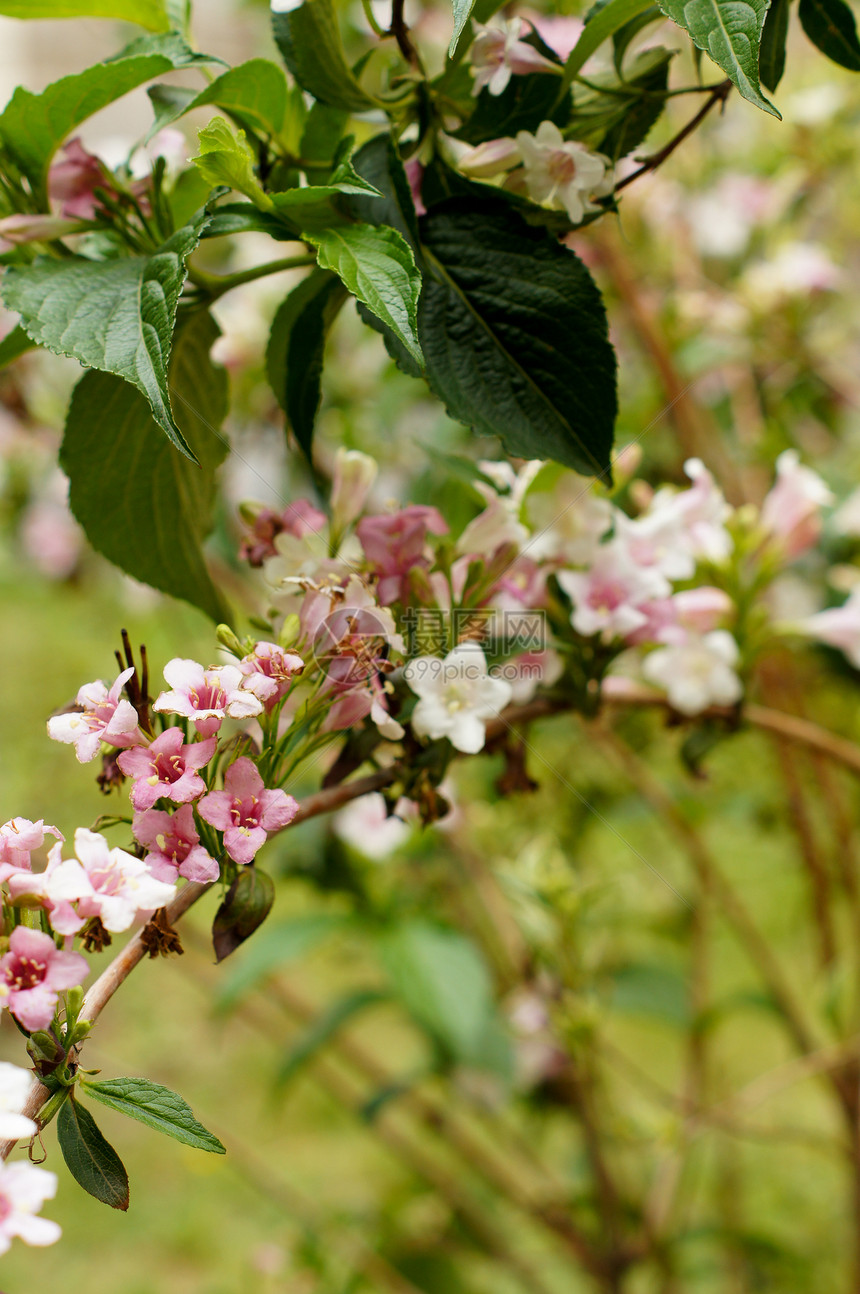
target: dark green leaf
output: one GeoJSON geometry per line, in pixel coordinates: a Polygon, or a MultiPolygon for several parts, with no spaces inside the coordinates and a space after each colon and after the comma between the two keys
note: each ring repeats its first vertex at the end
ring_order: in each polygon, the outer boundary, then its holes
{"type": "Polygon", "coordinates": [[[761,33],[770,0],[658,0],[660,9],[679,26],[688,32],[696,46],[704,51],[723,70],[745,99],[772,115],[780,117],[778,111],[761,93],[758,68],[761,33]]]}
{"type": "Polygon", "coordinates": [[[288,424],[303,451],[310,458],[315,419],[320,401],[325,342],[330,328],[347,295],[337,276],[317,269],[299,284],[284,300],[274,319],[267,351],[267,371],[272,388],[287,417],[288,424]]]}
{"type": "Polygon", "coordinates": [[[776,90],[784,72],[790,8],[790,0],[773,0],[766,16],[761,38],[759,62],[760,80],[765,87],[772,92],[776,90]]]}
{"type": "Polygon", "coordinates": [[[197,1120],[187,1102],[169,1088],[142,1078],[123,1077],[110,1080],[95,1081],[89,1079],[81,1080],[81,1087],[91,1098],[116,1111],[140,1122],[191,1147],[218,1154],[226,1153],[223,1144],[197,1120]]]}
{"type": "Polygon", "coordinates": [[[34,348],[36,343],[32,340],[21,326],[17,324],[0,342],[0,368],[4,367],[25,353],[34,348]]]}
{"type": "Polygon", "coordinates": [[[173,68],[185,66],[201,60],[175,32],[133,43],[115,58],[54,82],[38,95],[19,86],[0,116],[0,138],[7,152],[32,185],[37,197],[44,198],[46,172],[54,152],[81,122],[144,82],[173,68]]]}
{"type": "Polygon", "coordinates": [[[338,1000],[313,1022],[290,1048],[276,1074],[276,1084],[282,1087],[291,1080],[308,1061],[356,1014],[387,999],[387,994],[374,989],[359,989],[338,1000]]]}
{"type": "Polygon", "coordinates": [[[274,37],[286,65],[301,87],[322,103],[351,112],[363,112],[379,106],[377,101],[363,90],[348,65],[340,36],[337,14],[332,0],[306,0],[299,7],[288,12],[272,14],[274,37]]]}
{"type": "Polygon", "coordinates": [[[282,966],[303,956],[334,931],[341,931],[351,922],[349,917],[337,914],[311,913],[266,928],[231,966],[219,988],[215,1001],[216,1008],[221,1011],[232,1010],[245,995],[282,966]]]}
{"type": "Polygon", "coordinates": [[[663,15],[657,5],[653,3],[613,33],[613,59],[617,73],[621,73],[625,54],[631,42],[642,30],[653,22],[662,20],[663,15]]]}
{"type": "Polygon", "coordinates": [[[45,19],[57,19],[81,17],[91,17],[121,19],[158,32],[170,30],[170,23],[162,0],[0,0],[0,14],[14,18],[45,19]]]}
{"type": "Polygon", "coordinates": [[[851,71],[860,71],[860,43],[858,39],[855,18],[849,6],[842,0],[800,0],[798,13],[803,29],[813,44],[833,62],[851,71]]]}
{"type": "Polygon", "coordinates": [[[286,77],[280,67],[268,60],[257,58],[231,68],[199,93],[174,86],[155,86],[148,91],[157,108],[156,120],[150,131],[150,137],[163,127],[193,109],[209,105],[220,107],[242,128],[263,135],[279,136],[284,124],[288,94],[286,77]]]}
{"type": "Polygon", "coordinates": [[[456,931],[417,920],[399,926],[386,933],[380,943],[380,952],[394,992],[416,1022],[431,1035],[447,1054],[459,1061],[480,1063],[481,1047],[495,1013],[490,977],[480,953],[470,940],[456,931]]]}
{"type": "Polygon", "coordinates": [[[127,1173],[117,1153],[104,1137],[90,1113],[70,1096],[61,1107],[57,1120],[58,1141],[64,1160],[72,1175],[82,1188],[99,1201],[125,1212],[129,1206],[129,1187],[127,1173]]]}
{"type": "Polygon", "coordinates": [[[215,915],[212,931],[216,961],[221,962],[233,952],[261,926],[270,912],[274,902],[275,893],[273,879],[255,865],[249,865],[241,868],[215,915]]]}
{"type": "Polygon", "coordinates": [[[604,42],[652,5],[653,0],[609,0],[609,2],[594,12],[594,16],[587,21],[576,45],[569,55],[565,65],[563,84],[567,87],[589,59],[604,42]]]}
{"type": "Polygon", "coordinates": [[[220,427],[227,410],[227,380],[224,371],[213,366],[208,353],[219,331],[213,320],[203,312],[180,321],[171,358],[169,378],[179,424],[201,466],[177,454],[156,425],[143,398],[118,377],[88,372],[74,389],[59,462],[70,479],[70,506],[94,548],[138,580],[196,605],[216,622],[231,618],[209,576],[200,547],[210,525],[215,469],[229,449],[220,427]]]}
{"type": "Polygon", "coordinates": [[[348,290],[391,330],[417,363],[423,363],[417,330],[416,312],[421,288],[421,278],[409,245],[399,232],[389,227],[354,224],[323,230],[317,233],[306,230],[303,237],[317,248],[318,265],[338,275],[348,290]]]}
{"type": "Polygon", "coordinates": [[[361,196],[351,197],[348,206],[355,219],[372,224],[383,224],[396,229],[406,240],[417,255],[419,247],[418,223],[410,187],[396,143],[391,135],[386,133],[375,136],[358,150],[352,159],[355,169],[381,196],[372,200],[361,196]]]}
{"type": "Polygon", "coordinates": [[[190,451],[173,416],[167,387],[167,367],[178,300],[185,281],[185,262],[196,246],[210,215],[203,209],[153,255],[98,262],[81,257],[62,259],[39,258],[32,266],[10,268],[2,278],[3,304],[21,315],[21,325],[34,341],[61,355],[72,356],[86,366],[114,374],[141,390],[158,424],[174,444],[186,454],[190,451]]]}
{"type": "Polygon", "coordinates": [[[602,300],[589,274],[576,255],[540,229],[532,228],[502,200],[479,202],[455,198],[432,209],[421,221],[423,255],[428,267],[418,318],[428,382],[452,415],[482,433],[500,436],[510,454],[530,458],[551,458],[584,473],[608,475],[616,407],[615,358],[608,337],[602,300]]]}
{"type": "Polygon", "coordinates": [[[205,239],[252,231],[267,233],[270,237],[283,241],[296,242],[296,234],[281,217],[272,212],[262,211],[251,203],[223,203],[215,211],[203,234],[205,239]]]}

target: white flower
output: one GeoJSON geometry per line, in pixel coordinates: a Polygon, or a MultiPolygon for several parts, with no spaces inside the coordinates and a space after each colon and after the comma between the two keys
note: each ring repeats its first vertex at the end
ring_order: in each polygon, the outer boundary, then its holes
{"type": "Polygon", "coordinates": [[[856,587],[842,607],[828,609],[812,615],[791,627],[799,632],[810,635],[818,640],[841,650],[855,667],[860,669],[860,587],[856,587]]]}
{"type": "Polygon", "coordinates": [[[821,532],[821,508],[832,503],[834,497],[822,478],[810,468],[801,465],[797,451],[789,449],[780,454],[776,461],[777,481],[762,504],[761,520],[765,530],[779,541],[780,548],[787,558],[797,557],[815,544],[821,532]]]}
{"type": "Polygon", "coordinates": [[[33,1082],[31,1074],[22,1068],[5,1062],[0,1062],[0,1139],[14,1140],[33,1136],[37,1130],[37,1124],[32,1120],[19,1112],[24,1104],[33,1082]]]}
{"type": "Polygon", "coordinates": [[[739,701],[743,693],[742,683],[734,669],[739,657],[738,647],[733,637],[727,631],[717,630],[698,638],[690,638],[683,644],[663,647],[647,656],[642,666],[645,679],[664,689],[672,707],[686,715],[698,714],[712,705],[729,706],[739,701]]]}
{"type": "Polygon", "coordinates": [[[571,564],[589,563],[593,558],[600,540],[611,528],[613,520],[613,509],[609,500],[594,493],[591,482],[573,472],[564,474],[562,489],[551,494],[532,493],[529,498],[528,509],[535,533],[527,546],[528,555],[535,560],[558,559],[571,564]]]}
{"type": "Polygon", "coordinates": [[[56,1194],[57,1178],[55,1174],[25,1162],[0,1163],[0,1254],[9,1250],[12,1238],[19,1237],[29,1245],[44,1246],[54,1243],[60,1238],[61,1230],[58,1223],[34,1216],[46,1201],[56,1194]]]}
{"type": "Polygon", "coordinates": [[[688,579],[693,575],[697,558],[721,564],[732,551],[733,540],[724,526],[732,511],[709,471],[699,459],[690,459],[685,464],[685,471],[693,484],[684,491],[665,487],[657,491],[646,511],[634,521],[616,512],[616,528],[634,560],[640,565],[657,567],[669,580],[688,579]]]}
{"type": "Polygon", "coordinates": [[[412,826],[406,819],[406,815],[415,818],[414,806],[411,801],[402,799],[398,802],[394,813],[389,814],[384,797],[378,793],[371,793],[356,799],[339,811],[333,818],[333,829],[339,837],[369,858],[381,860],[403,845],[412,833],[412,826]]]}
{"type": "Polygon", "coordinates": [[[485,85],[490,94],[496,96],[502,93],[509,83],[512,73],[521,74],[545,71],[556,72],[558,67],[531,45],[520,39],[523,26],[521,18],[506,20],[497,18],[492,22],[485,25],[473,21],[475,36],[470,53],[471,64],[474,75],[473,94],[477,95],[485,85]]]}
{"type": "Polygon", "coordinates": [[[516,140],[510,137],[499,137],[469,148],[459,156],[457,163],[458,169],[463,173],[477,179],[491,178],[520,164],[522,159],[516,140]]]}
{"type": "Polygon", "coordinates": [[[520,549],[528,538],[528,530],[519,519],[523,499],[543,464],[539,459],[527,462],[517,473],[508,463],[482,461],[479,465],[483,473],[493,481],[493,487],[481,481],[475,481],[475,488],[487,501],[487,508],[466,526],[457,544],[457,553],[462,554],[490,555],[503,544],[511,544],[520,549]]]}
{"type": "Polygon", "coordinates": [[[561,571],[556,578],[573,603],[571,622],[578,633],[589,636],[600,633],[605,641],[626,637],[647,623],[647,617],[641,608],[650,601],[668,597],[671,591],[669,583],[657,568],[638,565],[630,555],[625,545],[616,539],[597,548],[590,570],[584,571],[561,571]]]}
{"type": "Polygon", "coordinates": [[[577,142],[565,141],[558,127],[550,121],[542,121],[534,135],[524,131],[517,132],[516,141],[522,155],[528,195],[534,202],[565,210],[573,224],[581,222],[585,213],[599,208],[589,199],[611,191],[611,165],[608,158],[591,152],[577,142]]]}
{"type": "Polygon", "coordinates": [[[432,656],[418,657],[407,665],[404,676],[410,687],[420,698],[414,710],[411,723],[415,734],[436,739],[447,737],[455,748],[465,753],[476,753],[484,747],[486,721],[497,716],[510,700],[512,689],[504,680],[488,675],[485,655],[477,644],[465,643],[454,648],[443,660],[432,656]]]}

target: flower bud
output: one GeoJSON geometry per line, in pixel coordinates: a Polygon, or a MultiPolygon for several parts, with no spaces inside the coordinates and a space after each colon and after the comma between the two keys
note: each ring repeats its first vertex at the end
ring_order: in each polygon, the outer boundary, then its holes
{"type": "Polygon", "coordinates": [[[81,221],[45,214],[15,214],[0,219],[0,239],[13,244],[21,244],[36,241],[48,241],[64,237],[68,234],[80,231],[81,221]]]}
{"type": "Polygon", "coordinates": [[[245,648],[233,630],[227,624],[219,624],[216,629],[215,635],[217,640],[225,649],[238,658],[241,658],[245,653],[245,648]]]}
{"type": "Polygon", "coordinates": [[[341,532],[360,515],[369,492],[377,475],[378,467],[374,459],[359,451],[352,451],[339,448],[336,456],[331,499],[333,530],[337,533],[341,532]]]}
{"type": "Polygon", "coordinates": [[[301,623],[299,615],[295,613],[290,613],[285,618],[278,636],[278,645],[284,649],[288,649],[298,642],[301,635],[301,623]]]}
{"type": "Polygon", "coordinates": [[[520,164],[522,159],[516,140],[510,137],[500,137],[480,144],[467,150],[458,160],[458,168],[462,173],[477,178],[489,178],[520,164]]]}

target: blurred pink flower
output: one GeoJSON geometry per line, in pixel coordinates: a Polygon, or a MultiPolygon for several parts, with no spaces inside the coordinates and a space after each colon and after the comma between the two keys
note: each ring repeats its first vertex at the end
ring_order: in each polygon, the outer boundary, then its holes
{"type": "Polygon", "coordinates": [[[35,1216],[46,1200],[53,1198],[57,1188],[57,1175],[25,1161],[0,1164],[0,1255],[10,1248],[12,1238],[18,1237],[29,1245],[42,1247],[56,1242],[61,1237],[61,1228],[55,1221],[35,1216]]]}
{"type": "Polygon", "coordinates": [[[820,476],[811,469],[801,465],[797,451],[789,449],[780,454],[776,462],[777,480],[762,504],[761,519],[764,529],[777,541],[784,556],[790,560],[799,556],[817,543],[822,527],[821,508],[834,502],[834,496],[820,476]]]}
{"type": "Polygon", "coordinates": [[[429,562],[424,553],[428,532],[438,536],[447,533],[448,526],[436,508],[422,505],[410,505],[397,512],[387,515],[364,517],[359,523],[356,531],[374,575],[378,577],[377,596],[382,606],[407,599],[409,591],[409,573],[415,567],[427,568],[429,562]]]}
{"type": "Polygon", "coordinates": [[[326,516],[305,499],[298,499],[279,512],[263,507],[252,512],[243,505],[243,514],[247,520],[250,515],[250,532],[243,537],[239,551],[240,558],[248,561],[252,567],[261,567],[266,558],[277,555],[278,550],[273,540],[280,534],[285,533],[301,539],[306,533],[318,533],[326,523],[326,516]]]}
{"type": "Polygon", "coordinates": [[[474,75],[473,94],[477,95],[485,85],[491,95],[500,95],[508,85],[512,74],[525,74],[535,72],[556,71],[556,65],[530,45],[520,38],[524,30],[524,25],[520,17],[509,20],[496,19],[485,25],[473,21],[475,36],[470,52],[470,60],[474,75]]]}

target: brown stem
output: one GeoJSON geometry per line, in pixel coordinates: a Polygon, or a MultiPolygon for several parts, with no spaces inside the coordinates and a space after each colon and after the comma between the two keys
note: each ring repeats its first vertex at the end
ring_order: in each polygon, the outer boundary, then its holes
{"type": "Polygon", "coordinates": [[[732,82],[726,79],[714,88],[709,97],[691,120],[659,151],[643,161],[643,163],[638,169],[622,179],[615,187],[615,192],[620,191],[645,174],[655,170],[695,131],[716,104],[724,104],[732,88],[732,82]]]}
{"type": "Polygon", "coordinates": [[[392,0],[392,17],[389,32],[395,39],[402,55],[406,61],[412,65],[417,65],[418,57],[409,35],[409,30],[404,17],[405,0],[392,0]]]}

